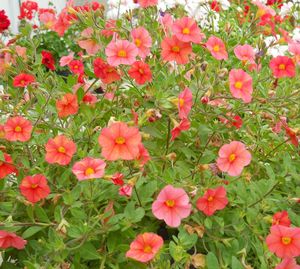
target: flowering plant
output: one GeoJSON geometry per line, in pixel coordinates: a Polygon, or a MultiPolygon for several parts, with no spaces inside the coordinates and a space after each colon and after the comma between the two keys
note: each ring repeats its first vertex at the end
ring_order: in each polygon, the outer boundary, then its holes
{"type": "Polygon", "coordinates": [[[300,47],[299,6],[297,2],[283,3],[279,0],[265,2],[215,1],[203,1],[139,0],[131,3],[108,1],[108,12],[97,2],[76,7],[71,0],[59,14],[51,7],[42,10],[34,1],[25,1],[21,4],[19,33],[14,37],[7,31],[10,23],[4,12],[0,10],[0,33],[4,39],[0,46],[0,80],[1,90],[0,113],[0,260],[3,268],[230,268],[234,269],[247,268],[298,268],[297,259],[300,255],[300,197],[299,116],[300,84],[299,79],[300,47]]]}

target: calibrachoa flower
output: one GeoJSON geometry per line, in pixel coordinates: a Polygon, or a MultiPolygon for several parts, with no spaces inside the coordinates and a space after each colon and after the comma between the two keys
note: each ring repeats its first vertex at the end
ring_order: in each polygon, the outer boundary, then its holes
{"type": "Polygon", "coordinates": [[[24,73],[22,73],[20,74],[15,77],[14,76],[13,85],[15,87],[25,87],[33,83],[34,81],[35,83],[35,77],[32,75],[24,73]]]}
{"type": "Polygon", "coordinates": [[[55,60],[52,54],[50,53],[52,52],[47,51],[43,51],[41,52],[42,56],[42,64],[46,66],[48,68],[53,71],[56,69],[55,66],[55,60]]]}
{"type": "Polygon", "coordinates": [[[29,202],[34,203],[35,203],[47,197],[50,193],[50,189],[48,185],[47,180],[45,176],[41,174],[36,174],[38,175],[31,176],[27,176],[21,181],[20,188],[21,193],[29,202]]]}
{"type": "Polygon", "coordinates": [[[138,54],[138,50],[136,46],[132,43],[127,40],[119,40],[115,41],[111,41],[108,45],[105,50],[105,53],[107,57],[107,62],[112,66],[117,66],[121,64],[128,65],[130,65],[134,63],[138,54]]]}
{"type": "Polygon", "coordinates": [[[36,2],[27,0],[27,1],[22,2],[20,9],[20,14],[18,18],[21,20],[22,19],[26,19],[31,20],[33,17],[34,12],[37,12],[38,10],[38,4],[36,2]]]}
{"type": "Polygon", "coordinates": [[[52,139],[49,139],[46,145],[45,144],[46,154],[45,158],[47,162],[51,164],[56,163],[61,165],[65,165],[69,164],[73,156],[76,151],[76,145],[74,142],[63,135],[59,135],[52,139]]]}
{"type": "Polygon", "coordinates": [[[162,59],[169,62],[174,61],[178,64],[185,64],[189,62],[189,56],[192,52],[192,48],[190,43],[185,43],[179,40],[178,40],[176,36],[171,36],[173,37],[165,37],[161,44],[162,51],[161,54],[162,59]]]}
{"type": "Polygon", "coordinates": [[[13,248],[20,249],[24,249],[26,244],[27,244],[27,241],[23,239],[24,238],[18,236],[14,233],[5,231],[6,230],[0,230],[0,248],[2,249],[6,249],[11,247],[13,248]]]}
{"type": "Polygon", "coordinates": [[[187,42],[200,43],[204,36],[204,35],[205,34],[201,33],[200,29],[194,19],[188,17],[184,17],[182,18],[177,20],[173,23],[172,28],[173,33],[179,40],[183,42],[187,42]]]}
{"type": "Polygon", "coordinates": [[[290,77],[294,77],[295,75],[295,64],[292,59],[286,56],[277,56],[271,60],[269,65],[272,71],[274,77],[277,78],[290,77]]]}
{"type": "Polygon", "coordinates": [[[295,260],[295,259],[290,258],[287,258],[283,259],[281,263],[277,265],[275,269],[300,269],[300,265],[297,265],[296,261],[295,260]]]}
{"type": "Polygon", "coordinates": [[[31,133],[33,127],[30,121],[26,119],[21,116],[18,116],[14,117],[9,117],[4,126],[5,136],[6,139],[10,141],[19,141],[24,142],[28,141],[31,137],[31,133]]]}
{"type": "Polygon", "coordinates": [[[189,202],[189,198],[184,189],[180,188],[175,188],[171,185],[167,185],[162,189],[157,197],[157,199],[153,202],[152,207],[152,212],[155,217],[166,222],[170,227],[178,227],[180,224],[182,219],[188,217],[191,212],[191,205],[189,202]]]}
{"type": "Polygon", "coordinates": [[[80,75],[84,73],[84,67],[83,63],[79,60],[72,60],[68,65],[72,73],[80,75]]]}
{"type": "Polygon", "coordinates": [[[271,252],[275,253],[278,257],[283,258],[291,258],[296,257],[300,255],[300,228],[288,227],[280,225],[273,225],[271,228],[270,234],[267,236],[266,241],[268,247],[271,252]]]}
{"type": "Polygon", "coordinates": [[[213,36],[211,36],[206,43],[206,48],[209,50],[213,57],[217,59],[218,60],[224,60],[228,59],[228,54],[224,43],[220,38],[213,36]]]}
{"type": "Polygon", "coordinates": [[[175,140],[180,134],[182,131],[189,130],[190,126],[191,125],[189,120],[187,118],[183,118],[180,123],[171,130],[171,141],[175,140]]]}
{"type": "Polygon", "coordinates": [[[131,197],[133,188],[134,187],[130,184],[126,184],[122,186],[119,189],[119,195],[122,196],[131,197]]]}
{"type": "Polygon", "coordinates": [[[158,0],[137,0],[138,4],[143,8],[146,8],[152,6],[156,6],[158,4],[158,0]]]}
{"type": "Polygon", "coordinates": [[[60,60],[60,66],[63,66],[61,67],[69,65],[69,63],[73,60],[74,56],[74,54],[72,51],[70,54],[66,56],[62,56],[60,60]]]}
{"type": "Polygon", "coordinates": [[[141,142],[141,136],[137,127],[128,127],[126,123],[121,122],[117,122],[112,124],[108,127],[103,129],[98,139],[99,144],[102,148],[102,155],[108,160],[112,161],[120,159],[127,160],[132,160],[138,157],[139,153],[139,145],[141,142]]]}
{"type": "Polygon", "coordinates": [[[17,170],[13,164],[13,161],[10,155],[6,153],[3,153],[4,159],[4,161],[1,161],[0,159],[0,179],[2,179],[6,177],[6,176],[10,174],[18,172],[17,171],[17,170]]]}
{"type": "Polygon", "coordinates": [[[214,189],[208,189],[203,196],[198,199],[196,203],[198,209],[204,213],[205,215],[209,216],[214,215],[215,211],[224,209],[228,203],[228,200],[226,194],[226,189],[222,186],[221,186],[214,189]]]}
{"type": "Polygon", "coordinates": [[[152,39],[148,31],[143,27],[139,27],[134,29],[131,31],[131,37],[134,43],[138,49],[138,56],[139,56],[143,59],[147,57],[150,53],[150,49],[152,45],[152,39]]]}
{"type": "Polygon", "coordinates": [[[142,85],[146,83],[147,82],[151,82],[152,80],[152,74],[149,66],[147,63],[140,61],[138,61],[134,63],[128,71],[128,75],[132,78],[134,79],[137,84],[142,85]]]}
{"type": "Polygon", "coordinates": [[[231,94],[236,98],[241,99],[246,103],[248,103],[251,101],[252,97],[253,88],[252,87],[252,77],[241,69],[232,69],[229,74],[229,78],[230,90],[231,94]]]}
{"type": "Polygon", "coordinates": [[[118,172],[114,174],[111,178],[112,181],[114,185],[123,186],[124,184],[124,180],[123,182],[124,175],[121,173],[118,172]]]}
{"type": "Polygon", "coordinates": [[[242,61],[245,62],[249,62],[254,61],[255,57],[255,53],[253,47],[247,44],[243,45],[239,45],[234,48],[234,52],[237,58],[242,61]]]}
{"type": "Polygon", "coordinates": [[[289,227],[291,224],[291,222],[289,218],[288,213],[287,211],[280,211],[282,212],[278,212],[274,214],[273,218],[272,225],[280,225],[289,227]]]}
{"type": "Polygon", "coordinates": [[[0,33],[1,33],[9,28],[10,24],[10,21],[6,15],[4,10],[0,10],[0,33]]]}
{"type": "Polygon", "coordinates": [[[77,179],[80,180],[92,179],[99,178],[103,177],[106,164],[103,160],[89,157],[87,157],[82,160],[77,162],[73,165],[72,171],[75,176],[76,174],[77,179]]]}
{"type": "Polygon", "coordinates": [[[288,46],[288,48],[289,52],[293,54],[294,56],[295,62],[299,64],[300,64],[300,43],[294,42],[290,42],[288,46]]]}
{"type": "Polygon", "coordinates": [[[151,159],[150,155],[148,151],[142,143],[140,143],[138,147],[139,147],[139,153],[137,157],[136,156],[136,160],[141,164],[139,165],[143,166],[151,159]]]}
{"type": "Polygon", "coordinates": [[[219,152],[219,156],[217,160],[217,165],[219,169],[223,172],[227,172],[230,176],[239,176],[241,173],[244,167],[250,164],[252,158],[250,153],[246,148],[244,144],[238,141],[232,141],[231,143],[223,145],[220,149],[219,152]]]}
{"type": "Polygon", "coordinates": [[[78,114],[77,113],[79,108],[78,102],[77,95],[69,93],[66,93],[61,99],[56,101],[56,107],[58,112],[58,116],[61,118],[68,117],[66,116],[78,114]]]}
{"type": "Polygon", "coordinates": [[[193,102],[192,99],[192,93],[190,89],[186,87],[179,95],[178,98],[178,105],[179,117],[180,119],[187,118],[188,115],[192,107],[193,102]]]}
{"type": "Polygon", "coordinates": [[[121,79],[121,77],[116,68],[106,63],[100,58],[96,58],[94,61],[94,72],[96,76],[97,77],[101,79],[103,83],[108,84],[112,83],[121,79]]]}
{"type": "Polygon", "coordinates": [[[163,241],[162,237],[154,233],[145,233],[137,236],[135,240],[130,244],[130,249],[126,252],[126,257],[145,263],[151,261],[159,251],[162,247],[164,242],[163,241]]]}

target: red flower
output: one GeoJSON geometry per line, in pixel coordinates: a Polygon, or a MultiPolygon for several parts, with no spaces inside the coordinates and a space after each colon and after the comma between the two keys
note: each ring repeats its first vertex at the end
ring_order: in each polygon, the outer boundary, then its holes
{"type": "Polygon", "coordinates": [[[115,67],[111,66],[103,61],[101,58],[96,58],[94,61],[94,72],[96,76],[97,77],[101,79],[103,83],[108,84],[112,83],[116,81],[120,80],[120,76],[118,72],[115,67]]]}
{"type": "Polygon", "coordinates": [[[62,118],[66,117],[70,115],[75,115],[78,111],[79,108],[78,103],[77,96],[73,94],[69,93],[67,93],[59,100],[57,100],[56,105],[56,107],[58,111],[58,115],[61,119],[62,118]]]}
{"type": "Polygon", "coordinates": [[[19,141],[24,142],[28,141],[31,137],[32,127],[33,129],[31,122],[24,118],[20,116],[19,116],[9,118],[8,119],[4,126],[5,136],[6,134],[5,138],[10,141],[19,141]]]}
{"type": "Polygon", "coordinates": [[[6,15],[4,10],[1,10],[0,13],[0,33],[6,30],[7,30],[10,25],[10,21],[6,15]]]}
{"type": "Polygon", "coordinates": [[[211,3],[211,9],[214,11],[219,12],[220,10],[220,6],[218,2],[219,1],[213,0],[211,3]]]}
{"type": "Polygon", "coordinates": [[[17,17],[21,20],[26,18],[30,20],[33,18],[33,13],[38,11],[38,4],[36,2],[32,1],[26,1],[22,3],[20,9],[20,15],[17,17]]]}
{"type": "Polygon", "coordinates": [[[129,76],[134,79],[137,84],[142,85],[146,83],[147,82],[151,82],[152,80],[152,74],[150,68],[148,64],[141,61],[136,61],[131,67],[128,71],[129,76]]]}
{"type": "Polygon", "coordinates": [[[291,224],[291,222],[289,218],[288,213],[287,211],[280,211],[282,212],[278,212],[274,214],[273,218],[272,225],[280,225],[289,227],[291,224]]]}
{"type": "Polygon", "coordinates": [[[25,87],[34,82],[35,82],[35,77],[32,75],[24,73],[22,73],[20,74],[15,77],[14,76],[13,85],[15,87],[25,87]]]}
{"type": "Polygon", "coordinates": [[[226,189],[222,186],[221,186],[214,189],[209,189],[205,192],[204,196],[199,198],[196,203],[198,209],[204,213],[205,215],[209,216],[213,215],[216,211],[225,208],[228,203],[228,200],[226,196],[226,189]]]}
{"type": "Polygon", "coordinates": [[[70,65],[68,65],[72,73],[73,72],[74,74],[78,74],[80,75],[84,73],[84,67],[83,63],[79,60],[73,60],[68,64],[70,65]]]}
{"type": "Polygon", "coordinates": [[[27,241],[22,238],[18,236],[14,233],[5,231],[4,230],[0,230],[0,249],[6,249],[10,247],[12,247],[18,249],[24,249],[25,245],[26,245],[27,241]]]}
{"type": "Polygon", "coordinates": [[[18,172],[17,171],[17,170],[13,164],[13,162],[11,156],[8,154],[4,153],[4,161],[0,161],[0,179],[2,179],[6,177],[6,176],[10,174],[18,172]]]}
{"type": "Polygon", "coordinates": [[[35,203],[47,197],[50,193],[50,189],[47,183],[47,180],[45,176],[41,174],[37,174],[39,175],[29,176],[25,177],[22,181],[20,185],[20,189],[21,193],[29,202],[34,203],[35,203]]]}
{"type": "Polygon", "coordinates": [[[190,126],[190,122],[187,118],[183,118],[179,124],[180,125],[175,126],[171,131],[171,141],[175,140],[175,138],[179,136],[182,131],[189,130],[190,126]]]}
{"type": "Polygon", "coordinates": [[[123,182],[124,175],[121,173],[118,172],[114,174],[111,179],[114,185],[123,186],[124,184],[124,180],[123,182]]]}
{"type": "Polygon", "coordinates": [[[295,75],[295,64],[292,59],[286,56],[277,56],[271,60],[269,65],[273,73],[273,76],[276,78],[290,77],[294,77],[295,75]]]}
{"type": "Polygon", "coordinates": [[[46,66],[48,68],[53,71],[56,69],[55,66],[55,59],[54,59],[52,54],[50,54],[52,53],[47,51],[43,51],[41,52],[42,56],[42,64],[46,66]]]}

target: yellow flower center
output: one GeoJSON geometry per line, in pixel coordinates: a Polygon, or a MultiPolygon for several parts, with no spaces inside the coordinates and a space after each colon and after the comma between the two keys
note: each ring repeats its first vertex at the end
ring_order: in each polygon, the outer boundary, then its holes
{"type": "Polygon", "coordinates": [[[146,253],[151,253],[152,251],[152,247],[148,245],[146,245],[143,250],[145,254],[146,253]]]}
{"type": "Polygon", "coordinates": [[[179,52],[180,50],[181,49],[177,46],[173,46],[172,49],[173,52],[179,52]]]}
{"type": "Polygon", "coordinates": [[[123,137],[117,137],[115,140],[116,143],[120,145],[124,144],[125,142],[125,138],[123,137]]]}
{"type": "Polygon", "coordinates": [[[73,67],[74,69],[78,69],[80,67],[78,65],[74,65],[73,67]]]}
{"type": "Polygon", "coordinates": [[[144,70],[140,68],[138,70],[140,74],[144,74],[144,70]]]}
{"type": "Polygon", "coordinates": [[[21,85],[25,85],[25,80],[21,80],[21,85]]]}
{"type": "Polygon", "coordinates": [[[232,162],[236,159],[236,155],[234,154],[230,154],[229,159],[230,162],[232,162]]]}
{"type": "Polygon", "coordinates": [[[16,126],[15,128],[15,132],[21,132],[22,130],[23,129],[19,126],[16,126]]]}
{"type": "Polygon", "coordinates": [[[281,240],[284,245],[288,245],[292,242],[292,238],[288,237],[282,237],[281,240]]]}
{"type": "Polygon", "coordinates": [[[213,196],[209,196],[207,200],[208,202],[212,202],[214,200],[213,196]]]}
{"type": "Polygon", "coordinates": [[[183,107],[183,106],[185,102],[183,98],[179,98],[179,106],[182,107],[183,107]]]}
{"type": "Polygon", "coordinates": [[[138,47],[142,46],[141,45],[141,40],[139,39],[135,39],[135,45],[138,47]]]}
{"type": "Polygon", "coordinates": [[[38,186],[38,184],[32,184],[31,187],[32,189],[36,189],[38,186]]]}
{"type": "Polygon", "coordinates": [[[61,153],[65,153],[66,151],[64,147],[60,146],[58,149],[58,152],[61,153]]]}
{"type": "Polygon", "coordinates": [[[190,34],[190,29],[186,27],[186,29],[185,27],[182,31],[183,34],[190,34]]]}
{"type": "Polygon", "coordinates": [[[235,84],[235,88],[240,89],[242,88],[243,84],[241,81],[237,81],[235,84]]]}
{"type": "Polygon", "coordinates": [[[87,176],[89,176],[95,173],[94,169],[90,167],[86,169],[85,174],[87,176]]]}
{"type": "Polygon", "coordinates": [[[120,50],[119,52],[118,50],[118,55],[119,57],[123,57],[123,58],[127,56],[127,54],[125,50],[120,50]]]}
{"type": "Polygon", "coordinates": [[[285,70],[286,68],[285,64],[280,64],[279,67],[280,70],[285,70]]]}
{"type": "Polygon", "coordinates": [[[165,202],[166,206],[171,208],[174,207],[175,203],[175,201],[173,200],[168,200],[165,202]]]}
{"type": "Polygon", "coordinates": [[[213,48],[213,49],[215,52],[219,52],[220,48],[219,45],[215,45],[213,48]]]}

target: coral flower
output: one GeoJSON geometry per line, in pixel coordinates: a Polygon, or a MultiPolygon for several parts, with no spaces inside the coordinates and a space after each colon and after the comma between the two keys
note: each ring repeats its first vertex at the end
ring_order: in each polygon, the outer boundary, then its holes
{"type": "Polygon", "coordinates": [[[50,193],[50,189],[48,185],[47,180],[45,176],[41,174],[37,174],[37,175],[25,177],[21,182],[20,187],[21,194],[31,203],[35,203],[47,197],[50,193]]]}
{"type": "Polygon", "coordinates": [[[12,247],[18,249],[24,249],[24,248],[27,243],[27,241],[23,239],[24,238],[18,236],[14,233],[5,231],[6,230],[0,230],[0,249],[6,249],[12,247]]]}
{"type": "Polygon", "coordinates": [[[152,39],[148,31],[143,27],[139,27],[134,29],[131,31],[131,37],[134,43],[138,49],[138,56],[139,56],[143,59],[147,57],[150,53],[150,49],[152,45],[152,39]]]}
{"type": "Polygon", "coordinates": [[[137,236],[135,240],[130,244],[130,249],[127,251],[126,256],[127,257],[144,263],[148,262],[153,259],[162,247],[164,242],[163,241],[162,237],[154,233],[145,233],[137,236]]]}
{"type": "Polygon", "coordinates": [[[193,103],[192,100],[192,93],[190,89],[186,87],[179,95],[178,98],[178,105],[179,117],[180,119],[187,118],[188,115],[191,109],[193,103]]]}
{"type": "Polygon", "coordinates": [[[204,38],[204,34],[202,33],[201,33],[200,29],[194,19],[188,17],[184,17],[180,19],[179,19],[174,22],[172,26],[172,30],[174,34],[178,39],[179,40],[183,42],[187,42],[200,43],[203,38],[204,38]]]}
{"type": "Polygon", "coordinates": [[[231,176],[239,176],[241,173],[244,167],[245,166],[249,165],[251,161],[251,154],[246,148],[244,144],[238,141],[233,141],[229,144],[224,145],[220,148],[219,153],[219,157],[217,160],[217,165],[220,170],[224,172],[226,172],[231,176]]]}
{"type": "Polygon", "coordinates": [[[171,141],[175,140],[180,134],[182,131],[189,130],[190,126],[191,125],[189,120],[187,118],[183,118],[180,123],[171,130],[171,141]]]}
{"type": "Polygon", "coordinates": [[[178,64],[185,64],[189,62],[189,56],[192,52],[192,48],[190,43],[185,43],[179,40],[178,40],[176,36],[171,36],[173,37],[165,37],[161,44],[162,50],[161,55],[163,60],[166,61],[174,61],[178,64]]]}
{"type": "Polygon", "coordinates": [[[65,67],[63,66],[69,65],[69,63],[73,60],[74,56],[74,52],[71,52],[70,54],[66,56],[62,56],[59,62],[60,62],[60,66],[65,67]]]}
{"type": "Polygon", "coordinates": [[[212,56],[218,60],[224,60],[228,59],[228,54],[226,50],[224,42],[219,38],[214,36],[211,36],[206,43],[206,46],[212,55],[212,56]]]}
{"type": "Polygon", "coordinates": [[[45,144],[46,154],[45,159],[49,164],[57,163],[61,165],[65,165],[69,164],[73,156],[76,151],[76,145],[74,142],[63,135],[59,135],[52,139],[49,139],[46,145],[45,144]]]}
{"type": "Polygon", "coordinates": [[[17,117],[12,117],[8,118],[8,119],[4,126],[5,136],[6,139],[10,141],[19,141],[24,142],[28,141],[31,137],[31,133],[33,127],[30,121],[26,119],[21,116],[15,116],[17,117]]]}
{"type": "Polygon", "coordinates": [[[75,176],[76,174],[77,179],[80,180],[92,179],[97,178],[101,178],[104,174],[104,170],[106,166],[106,163],[102,160],[89,157],[87,157],[82,160],[77,162],[73,165],[72,171],[75,176]]]}
{"type": "Polygon", "coordinates": [[[271,227],[271,231],[269,235],[267,236],[266,241],[268,247],[271,252],[275,253],[278,257],[283,258],[291,258],[296,257],[300,255],[300,228],[288,227],[280,225],[274,225],[271,227]]]}
{"type": "Polygon", "coordinates": [[[137,2],[142,8],[146,8],[152,6],[156,6],[158,4],[158,0],[137,0],[137,2]]]}
{"type": "Polygon", "coordinates": [[[251,101],[252,97],[253,88],[252,87],[252,77],[244,71],[241,69],[232,69],[229,74],[229,77],[230,91],[234,98],[242,99],[245,103],[249,103],[251,101]]]}
{"type": "Polygon", "coordinates": [[[141,142],[141,136],[137,127],[128,127],[126,123],[121,122],[117,122],[112,124],[108,127],[103,129],[98,139],[99,144],[102,148],[102,155],[108,160],[114,161],[119,159],[128,160],[132,160],[139,156],[139,145],[141,142]]]}
{"type": "Polygon", "coordinates": [[[135,61],[138,54],[138,50],[136,46],[132,43],[127,40],[119,40],[115,41],[111,41],[108,45],[105,50],[105,53],[107,57],[107,62],[112,66],[117,66],[121,64],[128,65],[132,65],[135,61]]]}
{"type": "Polygon", "coordinates": [[[157,198],[152,205],[152,212],[155,217],[166,222],[170,227],[177,227],[181,224],[181,220],[189,216],[191,212],[191,205],[189,202],[189,198],[184,189],[180,188],[175,188],[170,185],[166,185],[160,192],[157,198]]]}
{"type": "Polygon", "coordinates": [[[98,42],[92,39],[88,39],[86,40],[82,40],[78,41],[78,44],[81,48],[86,50],[87,54],[91,55],[95,55],[100,49],[101,48],[99,44],[96,43],[98,42]]]}
{"type": "Polygon", "coordinates": [[[80,75],[84,73],[84,67],[83,63],[79,60],[72,60],[68,65],[72,73],[80,75]]]}
{"type": "Polygon", "coordinates": [[[214,189],[208,189],[203,196],[198,199],[196,203],[198,209],[204,213],[205,215],[209,216],[214,215],[215,211],[224,209],[228,203],[228,200],[226,194],[226,189],[222,186],[221,186],[214,189]]]}
{"type": "Polygon", "coordinates": [[[34,81],[35,83],[35,77],[32,75],[24,73],[22,73],[20,74],[15,77],[14,76],[13,82],[13,86],[16,87],[25,87],[33,83],[34,81]]]}
{"type": "Polygon", "coordinates": [[[44,50],[41,52],[42,56],[42,64],[46,66],[49,69],[53,71],[56,69],[55,66],[55,60],[52,54],[50,53],[52,52],[44,51],[44,50]]]}
{"type": "Polygon", "coordinates": [[[17,171],[17,170],[13,164],[13,162],[11,156],[9,154],[3,153],[4,157],[4,161],[1,161],[0,159],[0,179],[2,179],[6,177],[6,176],[10,174],[18,172],[17,171]]]}
{"type": "Polygon", "coordinates": [[[134,79],[137,84],[142,85],[146,83],[147,82],[151,82],[152,80],[152,74],[150,68],[148,64],[141,61],[138,61],[134,63],[128,71],[129,76],[134,79]]]}
{"type": "Polygon", "coordinates": [[[281,263],[276,266],[275,269],[300,269],[300,265],[296,265],[298,264],[296,263],[295,259],[287,258],[285,259],[283,259],[281,263]]]}
{"type": "Polygon", "coordinates": [[[119,195],[122,196],[131,197],[133,188],[133,186],[129,184],[126,184],[122,186],[119,189],[119,195]]]}
{"type": "Polygon", "coordinates": [[[291,224],[291,222],[289,218],[288,213],[287,211],[280,211],[282,212],[278,212],[274,214],[273,218],[272,225],[280,225],[289,227],[291,224]]]}
{"type": "Polygon", "coordinates": [[[234,48],[234,52],[237,58],[242,61],[245,62],[250,62],[254,61],[255,57],[255,53],[253,47],[247,44],[243,45],[239,45],[234,48]]]}
{"type": "Polygon", "coordinates": [[[136,159],[140,164],[140,166],[144,166],[151,158],[149,153],[147,149],[146,149],[142,143],[140,143],[139,146],[139,153],[136,159]]]}
{"type": "Polygon", "coordinates": [[[277,78],[290,77],[294,77],[295,75],[295,64],[292,59],[286,56],[277,56],[271,60],[269,65],[272,71],[274,77],[277,78]]]}
{"type": "Polygon", "coordinates": [[[96,58],[94,61],[93,66],[94,64],[94,72],[96,76],[97,77],[101,79],[103,83],[108,84],[112,83],[121,79],[120,75],[116,69],[115,67],[111,66],[103,61],[101,58],[96,58]]]}
{"type": "Polygon", "coordinates": [[[290,42],[288,46],[288,48],[289,52],[293,54],[295,58],[296,63],[300,64],[300,43],[294,42],[290,42]]]}
{"type": "Polygon", "coordinates": [[[77,113],[79,108],[78,104],[77,95],[69,93],[66,93],[61,99],[56,101],[56,107],[58,112],[58,116],[61,118],[68,117],[66,116],[78,114],[77,113]]]}

